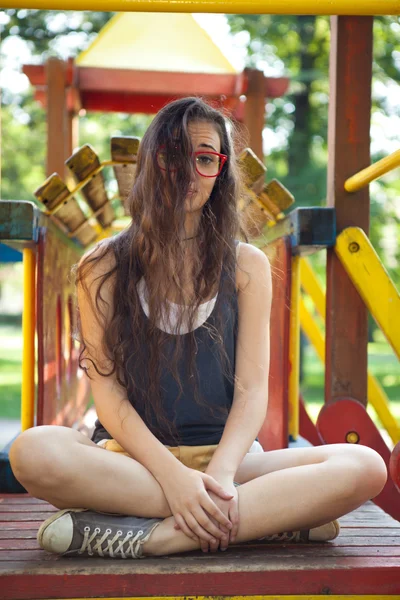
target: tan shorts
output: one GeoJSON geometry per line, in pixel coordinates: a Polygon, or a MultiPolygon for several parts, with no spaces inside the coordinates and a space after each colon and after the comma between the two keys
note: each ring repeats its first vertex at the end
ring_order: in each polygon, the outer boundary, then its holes
{"type": "MultiPolygon", "coordinates": [[[[166,446],[169,450],[181,463],[190,468],[204,472],[208,466],[217,447],[217,445],[205,445],[203,446],[184,446],[172,447],[166,446]]],[[[114,452],[120,453],[126,456],[131,457],[120,445],[117,441],[113,439],[101,440],[98,445],[107,450],[114,452]]],[[[254,442],[249,452],[263,452],[262,448],[259,442],[254,442]]]]}

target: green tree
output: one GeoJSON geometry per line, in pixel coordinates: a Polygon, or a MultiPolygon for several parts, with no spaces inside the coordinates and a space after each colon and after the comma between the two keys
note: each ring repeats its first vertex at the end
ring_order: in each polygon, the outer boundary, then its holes
{"type": "MultiPolygon", "coordinates": [[[[272,69],[280,75],[287,74],[291,81],[289,94],[268,102],[266,124],[267,132],[282,133],[283,144],[269,152],[266,159],[269,177],[276,176],[294,193],[297,206],[312,205],[324,205],[326,200],[327,133],[329,89],[329,62],[330,26],[328,17],[320,16],[234,15],[227,17],[234,33],[248,32],[247,66],[265,68],[268,74],[272,69]]],[[[377,182],[371,187],[371,240],[399,286],[400,274],[396,268],[398,264],[400,233],[398,199],[398,179],[390,175],[384,180],[377,182]]],[[[393,82],[400,82],[399,40],[400,25],[398,17],[375,17],[374,22],[374,60],[373,64],[374,90],[380,82],[384,89],[393,82]]],[[[371,118],[387,113],[396,116],[384,93],[374,92],[371,118]]],[[[376,161],[383,156],[375,154],[371,158],[376,161]]],[[[400,111],[397,107],[397,116],[400,117],[400,111]]]]}

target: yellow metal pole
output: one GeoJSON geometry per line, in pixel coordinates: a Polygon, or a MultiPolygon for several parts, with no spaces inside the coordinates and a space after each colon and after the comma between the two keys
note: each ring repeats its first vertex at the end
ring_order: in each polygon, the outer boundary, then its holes
{"type": "Polygon", "coordinates": [[[321,362],[325,363],[325,343],[324,336],[305,304],[303,298],[300,301],[300,307],[299,311],[301,328],[308,339],[314,348],[321,362]]]}
{"type": "Polygon", "coordinates": [[[400,360],[400,295],[381,262],[370,241],[363,230],[354,226],[343,230],[337,238],[335,248],[336,253],[371,314],[378,324],[400,360]]]}
{"type": "Polygon", "coordinates": [[[308,259],[303,256],[300,260],[300,276],[301,286],[306,293],[311,297],[318,312],[323,319],[325,319],[325,307],[326,303],[325,298],[325,294],[319,281],[308,259]]]}
{"type": "Polygon", "coordinates": [[[290,439],[294,441],[298,438],[299,432],[299,378],[300,356],[300,320],[299,316],[300,304],[300,256],[292,256],[291,292],[290,334],[289,351],[289,362],[290,366],[289,383],[289,416],[288,429],[290,439]]]}
{"type": "Polygon", "coordinates": [[[400,150],[397,151],[364,169],[345,181],[345,186],[346,191],[351,192],[357,191],[383,175],[400,166],[400,150]]]}
{"type": "MultiPolygon", "coordinates": [[[[400,442],[400,427],[396,419],[392,414],[390,408],[390,402],[385,392],[375,377],[370,373],[368,373],[368,401],[374,409],[379,419],[394,443],[400,442]]],[[[305,258],[300,258],[300,274],[301,286],[313,301],[316,308],[321,317],[325,320],[325,294],[313,270],[309,261],[305,258]]],[[[316,351],[318,356],[323,363],[325,360],[325,343],[324,336],[313,317],[308,310],[302,298],[300,304],[300,319],[301,327],[303,331],[316,351]]]]}
{"type": "MultiPolygon", "coordinates": [[[[391,412],[389,399],[377,380],[372,374],[368,373],[368,401],[374,409],[380,421],[388,433],[394,444],[400,441],[400,427],[391,412]]],[[[301,328],[308,339],[314,348],[320,360],[324,363],[325,359],[325,341],[324,336],[305,304],[303,299],[300,300],[300,320],[301,328]]]]}
{"type": "Polygon", "coordinates": [[[34,423],[35,377],[35,298],[36,282],[35,284],[36,257],[34,251],[30,249],[23,249],[23,315],[22,319],[23,341],[22,376],[21,409],[21,427],[22,431],[27,429],[33,427],[34,423]]]}
{"type": "Polygon", "coordinates": [[[14,8],[60,10],[72,10],[152,12],[207,13],[254,14],[325,15],[393,15],[400,14],[400,0],[257,0],[117,0],[55,0],[4,0],[2,4],[3,8],[14,8]]]}

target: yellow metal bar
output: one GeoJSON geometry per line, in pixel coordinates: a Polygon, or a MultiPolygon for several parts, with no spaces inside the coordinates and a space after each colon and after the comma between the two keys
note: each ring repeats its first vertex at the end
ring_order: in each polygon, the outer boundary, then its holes
{"type": "MultiPolygon", "coordinates": [[[[368,373],[368,401],[374,409],[380,421],[395,444],[400,440],[400,427],[396,419],[392,414],[390,408],[390,402],[385,392],[376,378],[370,373],[368,373]]],[[[312,269],[311,265],[307,259],[301,258],[301,286],[311,298],[320,315],[325,319],[325,296],[321,286],[312,269]]],[[[316,351],[318,356],[323,363],[325,362],[325,341],[324,336],[305,304],[303,298],[300,301],[300,319],[301,327],[303,331],[316,351]]]]}
{"type": "Polygon", "coordinates": [[[324,336],[305,304],[303,298],[300,301],[300,307],[299,311],[301,328],[308,339],[314,348],[321,362],[325,363],[325,343],[324,336]]]}
{"type": "Polygon", "coordinates": [[[21,413],[21,427],[22,431],[34,426],[35,377],[35,295],[36,286],[35,282],[36,258],[34,251],[30,249],[23,249],[23,314],[22,319],[23,341],[22,374],[21,413]]]}
{"type": "MultiPolygon", "coordinates": [[[[389,399],[377,380],[372,374],[368,373],[368,401],[374,409],[379,419],[383,426],[387,431],[394,444],[400,441],[400,427],[391,412],[389,399]]],[[[314,348],[321,362],[325,363],[325,341],[324,336],[306,306],[303,299],[300,302],[300,321],[302,330],[314,348]]]]}
{"type": "Polygon", "coordinates": [[[290,334],[289,349],[289,363],[290,367],[289,380],[289,414],[288,427],[290,439],[294,441],[298,438],[299,432],[299,378],[300,356],[300,320],[299,316],[300,302],[300,256],[292,256],[291,292],[290,334]]]}
{"type": "Polygon", "coordinates": [[[359,172],[345,181],[345,189],[349,192],[354,192],[362,188],[383,175],[400,166],[400,149],[390,155],[380,160],[359,172]]]}
{"type": "Polygon", "coordinates": [[[397,356],[400,360],[400,295],[381,262],[370,241],[362,229],[351,227],[342,231],[336,240],[335,251],[348,274],[366,305],[388,340],[397,356]]]}
{"type": "Polygon", "coordinates": [[[397,444],[400,440],[400,427],[396,419],[392,414],[390,408],[390,402],[385,392],[376,378],[372,374],[368,373],[368,401],[374,409],[380,421],[388,433],[394,444],[397,444]]]}
{"type": "Polygon", "coordinates": [[[304,290],[312,299],[317,310],[321,317],[325,319],[325,294],[319,281],[308,259],[303,256],[300,260],[300,276],[301,286],[304,290]]]}
{"type": "Polygon", "coordinates": [[[4,0],[2,4],[3,8],[14,8],[60,10],[74,10],[152,12],[205,13],[260,14],[278,14],[301,15],[315,14],[328,15],[391,15],[400,14],[400,0],[257,0],[118,0],[58,0],[4,0]]]}

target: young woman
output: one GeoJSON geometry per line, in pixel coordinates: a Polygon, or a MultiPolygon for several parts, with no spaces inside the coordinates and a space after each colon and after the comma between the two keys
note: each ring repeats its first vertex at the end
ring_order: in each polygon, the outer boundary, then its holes
{"type": "Polygon", "coordinates": [[[269,356],[269,323],[272,294],[270,268],[266,256],[251,245],[237,242],[240,181],[228,123],[221,114],[197,98],[187,98],[171,103],[159,112],[143,137],[130,201],[131,225],[122,233],[99,244],[84,256],[77,269],[77,288],[83,349],[80,360],[90,377],[98,418],[92,441],[73,429],[47,426],[27,430],[15,442],[9,455],[15,475],[30,493],[62,509],[43,524],[37,536],[42,547],[50,552],[120,557],[165,554],[194,550],[226,550],[230,543],[268,537],[292,540],[331,540],[339,533],[337,518],[377,495],[386,482],[386,468],[380,456],[369,448],[356,445],[336,445],[264,452],[256,439],[267,412],[269,356]]]}

